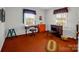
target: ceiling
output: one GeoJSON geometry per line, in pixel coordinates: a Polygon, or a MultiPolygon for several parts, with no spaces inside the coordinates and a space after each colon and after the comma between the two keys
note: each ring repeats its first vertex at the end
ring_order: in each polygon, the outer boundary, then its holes
{"type": "Polygon", "coordinates": [[[47,10],[52,8],[54,7],[39,7],[40,9],[47,10]]]}
{"type": "Polygon", "coordinates": [[[55,9],[64,8],[62,7],[37,7],[44,10],[55,9]]]}

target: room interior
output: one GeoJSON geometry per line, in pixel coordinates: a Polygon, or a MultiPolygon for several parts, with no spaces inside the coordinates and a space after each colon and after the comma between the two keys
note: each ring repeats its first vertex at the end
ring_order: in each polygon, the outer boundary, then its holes
{"type": "Polygon", "coordinates": [[[3,52],[78,52],[78,47],[79,31],[79,8],[77,7],[3,7],[5,8],[0,8],[0,51],[3,52]]]}

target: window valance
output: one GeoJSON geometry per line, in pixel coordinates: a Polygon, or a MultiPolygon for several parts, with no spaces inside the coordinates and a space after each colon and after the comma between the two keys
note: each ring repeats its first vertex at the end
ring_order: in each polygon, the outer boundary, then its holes
{"type": "Polygon", "coordinates": [[[68,12],[68,8],[66,7],[64,8],[54,10],[53,14],[54,12],[54,14],[63,13],[67,13],[68,12]]]}
{"type": "Polygon", "coordinates": [[[27,9],[23,9],[23,13],[28,13],[35,14],[36,16],[36,11],[34,10],[27,9]]]}

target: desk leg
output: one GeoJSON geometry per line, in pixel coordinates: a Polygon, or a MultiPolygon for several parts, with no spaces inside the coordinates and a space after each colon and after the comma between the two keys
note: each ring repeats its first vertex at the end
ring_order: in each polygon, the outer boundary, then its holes
{"type": "Polygon", "coordinates": [[[25,32],[27,36],[27,27],[25,27],[25,32]]]}

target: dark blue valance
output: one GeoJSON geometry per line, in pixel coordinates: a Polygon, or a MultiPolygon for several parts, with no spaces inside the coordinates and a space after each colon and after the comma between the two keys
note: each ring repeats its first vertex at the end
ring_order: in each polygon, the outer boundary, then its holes
{"type": "Polygon", "coordinates": [[[36,15],[36,11],[34,10],[27,9],[23,9],[23,13],[27,13],[34,14],[36,15]]]}
{"type": "Polygon", "coordinates": [[[54,10],[53,14],[63,13],[67,13],[68,12],[68,8],[66,7],[63,8],[54,10]]]}

